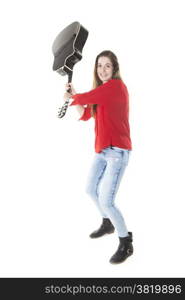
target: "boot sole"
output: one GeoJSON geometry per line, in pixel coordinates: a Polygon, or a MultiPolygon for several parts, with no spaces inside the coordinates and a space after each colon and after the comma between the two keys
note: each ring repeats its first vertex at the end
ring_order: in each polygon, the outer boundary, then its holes
{"type": "Polygon", "coordinates": [[[109,262],[112,264],[119,264],[125,262],[127,258],[131,256],[132,254],[133,256],[133,252],[131,253],[124,258],[123,260],[116,262],[110,260],[109,262]]]}
{"type": "Polygon", "coordinates": [[[102,235],[98,236],[88,236],[93,239],[95,238],[99,238],[108,234],[110,234],[114,233],[115,230],[110,231],[112,232],[108,232],[102,235]]]}

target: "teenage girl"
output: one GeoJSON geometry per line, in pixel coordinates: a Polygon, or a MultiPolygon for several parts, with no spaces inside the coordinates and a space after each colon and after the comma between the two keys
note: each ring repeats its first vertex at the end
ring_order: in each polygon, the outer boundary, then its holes
{"type": "Polygon", "coordinates": [[[115,197],[117,192],[132,150],[132,144],[130,136],[129,115],[129,97],[127,89],[120,75],[118,59],[112,51],[103,51],[97,56],[95,62],[93,90],[82,94],[77,94],[71,82],[65,85],[66,91],[64,95],[64,101],[72,97],[73,101],[70,105],[76,105],[78,111],[80,115],[80,120],[89,120],[92,116],[95,120],[95,154],[89,174],[86,186],[86,192],[94,201],[102,217],[102,223],[98,230],[91,233],[90,238],[97,238],[107,234],[113,233],[116,228],[119,239],[119,245],[117,250],[110,260],[111,263],[120,263],[126,260],[129,256],[133,254],[132,233],[128,231],[123,216],[120,211],[115,205],[115,197]],[[66,92],[70,87],[70,93],[66,92]]]}

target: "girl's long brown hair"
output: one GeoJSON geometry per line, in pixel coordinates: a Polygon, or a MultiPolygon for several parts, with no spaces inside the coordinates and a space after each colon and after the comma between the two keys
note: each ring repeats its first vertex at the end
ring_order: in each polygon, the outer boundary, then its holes
{"type": "MultiPolygon", "coordinates": [[[[98,59],[103,56],[109,58],[113,66],[113,72],[112,79],[119,79],[123,80],[122,79],[120,74],[119,65],[116,55],[113,52],[109,50],[104,50],[106,51],[103,51],[99,54],[97,56],[95,62],[94,70],[93,83],[93,89],[94,89],[102,84],[102,82],[99,78],[97,72],[98,59]]],[[[97,104],[92,104],[90,105],[89,105],[91,109],[91,114],[95,119],[97,104]]]]}

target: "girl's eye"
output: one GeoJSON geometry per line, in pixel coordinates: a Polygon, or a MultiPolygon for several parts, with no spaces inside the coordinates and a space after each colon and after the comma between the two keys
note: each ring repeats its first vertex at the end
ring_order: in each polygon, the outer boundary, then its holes
{"type": "MultiPolygon", "coordinates": [[[[104,66],[110,68],[110,65],[109,65],[104,66]]],[[[98,65],[98,67],[103,67],[100,65],[98,65]]]]}

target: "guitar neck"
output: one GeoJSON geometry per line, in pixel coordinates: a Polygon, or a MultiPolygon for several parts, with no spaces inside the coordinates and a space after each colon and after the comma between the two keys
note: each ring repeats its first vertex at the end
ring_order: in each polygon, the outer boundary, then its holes
{"type": "Polygon", "coordinates": [[[72,81],[73,72],[69,72],[68,75],[68,83],[71,83],[72,81]]]}

